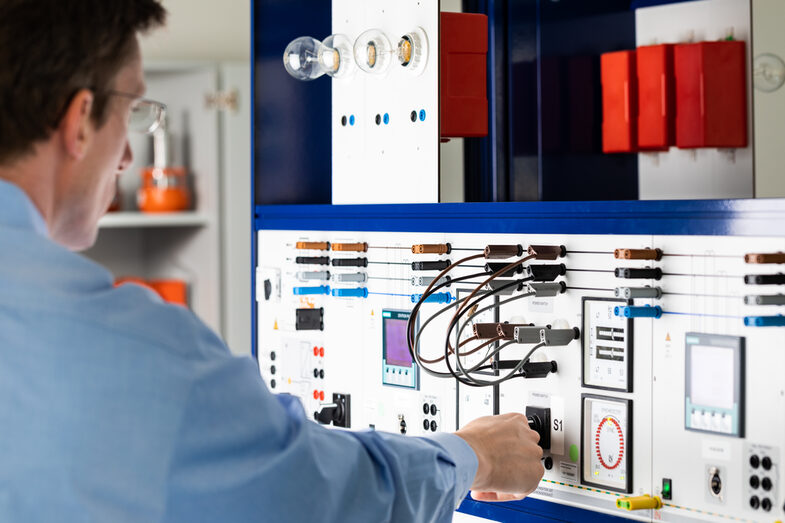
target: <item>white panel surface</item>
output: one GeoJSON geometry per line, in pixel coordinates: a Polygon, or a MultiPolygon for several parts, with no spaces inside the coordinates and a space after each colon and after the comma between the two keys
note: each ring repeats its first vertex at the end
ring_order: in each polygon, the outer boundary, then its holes
{"type": "Polygon", "coordinates": [[[437,0],[333,0],[333,33],[345,34],[353,43],[363,31],[376,28],[384,31],[395,48],[401,36],[420,26],[428,37],[429,56],[424,71],[417,76],[400,66],[395,59],[385,74],[377,76],[358,70],[348,78],[332,79],[332,203],[337,204],[387,203],[434,203],[439,201],[439,56],[438,51],[439,4],[437,0]],[[375,124],[376,114],[383,118],[386,113],[390,123],[375,124]],[[417,113],[416,121],[412,122],[410,116],[413,110],[417,113]],[[424,111],[425,119],[421,121],[419,111],[424,111]],[[347,117],[347,125],[342,125],[342,117],[347,117]],[[354,115],[355,125],[348,124],[354,115]]]}
{"type": "MultiPolygon", "coordinates": [[[[639,199],[694,199],[749,198],[754,196],[753,172],[753,146],[740,149],[714,149],[710,148],[683,150],[672,146],[668,152],[639,154],[639,199]]],[[[667,43],[683,43],[721,40],[729,36],[746,42],[747,59],[748,131],[748,143],[753,144],[751,64],[751,20],[749,0],[702,0],[636,9],[636,46],[642,46],[667,43]]]]}

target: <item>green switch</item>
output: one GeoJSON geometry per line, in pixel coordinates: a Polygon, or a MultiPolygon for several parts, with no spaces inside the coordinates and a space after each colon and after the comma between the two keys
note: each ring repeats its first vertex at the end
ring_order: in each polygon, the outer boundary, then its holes
{"type": "Polygon", "coordinates": [[[570,447],[569,451],[569,455],[572,462],[578,462],[579,458],[579,449],[577,445],[573,444],[570,447]]]}
{"type": "Polygon", "coordinates": [[[672,480],[669,478],[663,478],[662,483],[662,498],[666,500],[672,500],[672,480]]]}

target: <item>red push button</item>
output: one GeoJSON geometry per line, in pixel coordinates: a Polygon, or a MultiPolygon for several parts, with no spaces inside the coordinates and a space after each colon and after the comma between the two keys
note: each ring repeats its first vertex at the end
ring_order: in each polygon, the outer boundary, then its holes
{"type": "Polygon", "coordinates": [[[319,348],[315,346],[313,348],[313,352],[314,356],[318,357],[319,355],[319,348]]]}
{"type": "Polygon", "coordinates": [[[315,390],[313,392],[313,398],[316,400],[320,399],[319,398],[319,391],[315,390]]]}
{"type": "Polygon", "coordinates": [[[323,347],[322,346],[319,350],[319,355],[320,357],[324,357],[325,353],[325,351],[323,347]]]}
{"type": "Polygon", "coordinates": [[[325,397],[325,395],[324,391],[321,391],[319,394],[319,399],[322,401],[324,401],[325,397]]]}

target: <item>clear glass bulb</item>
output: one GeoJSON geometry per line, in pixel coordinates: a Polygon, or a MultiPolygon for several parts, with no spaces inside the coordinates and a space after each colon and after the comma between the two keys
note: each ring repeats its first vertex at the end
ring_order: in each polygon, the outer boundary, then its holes
{"type": "Polygon", "coordinates": [[[417,27],[412,31],[402,36],[397,44],[396,55],[399,63],[410,72],[416,75],[422,74],[427,64],[428,58],[428,40],[425,31],[421,28],[417,27]]]}
{"type": "Polygon", "coordinates": [[[390,65],[395,50],[392,46],[388,37],[380,29],[371,29],[361,34],[356,40],[354,44],[354,59],[359,68],[368,73],[373,74],[382,74],[386,72],[390,65]]]}
{"type": "Polygon", "coordinates": [[[284,52],[283,59],[284,65],[288,73],[296,79],[307,81],[313,80],[325,74],[335,77],[343,77],[349,75],[354,70],[350,40],[344,35],[337,34],[327,37],[322,43],[311,37],[300,37],[289,43],[284,52]]]}

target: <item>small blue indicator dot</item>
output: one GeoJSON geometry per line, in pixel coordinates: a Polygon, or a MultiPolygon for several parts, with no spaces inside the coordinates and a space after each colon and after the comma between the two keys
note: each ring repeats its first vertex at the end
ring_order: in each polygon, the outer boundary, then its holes
{"type": "Polygon", "coordinates": [[[419,117],[420,121],[424,121],[426,117],[426,111],[423,109],[421,109],[419,113],[419,117]]]}
{"type": "Polygon", "coordinates": [[[390,118],[388,113],[385,113],[383,117],[383,120],[384,124],[389,124],[390,118]]]}
{"type": "Polygon", "coordinates": [[[350,115],[349,122],[349,123],[352,127],[355,123],[355,117],[354,115],[350,115]]]}

